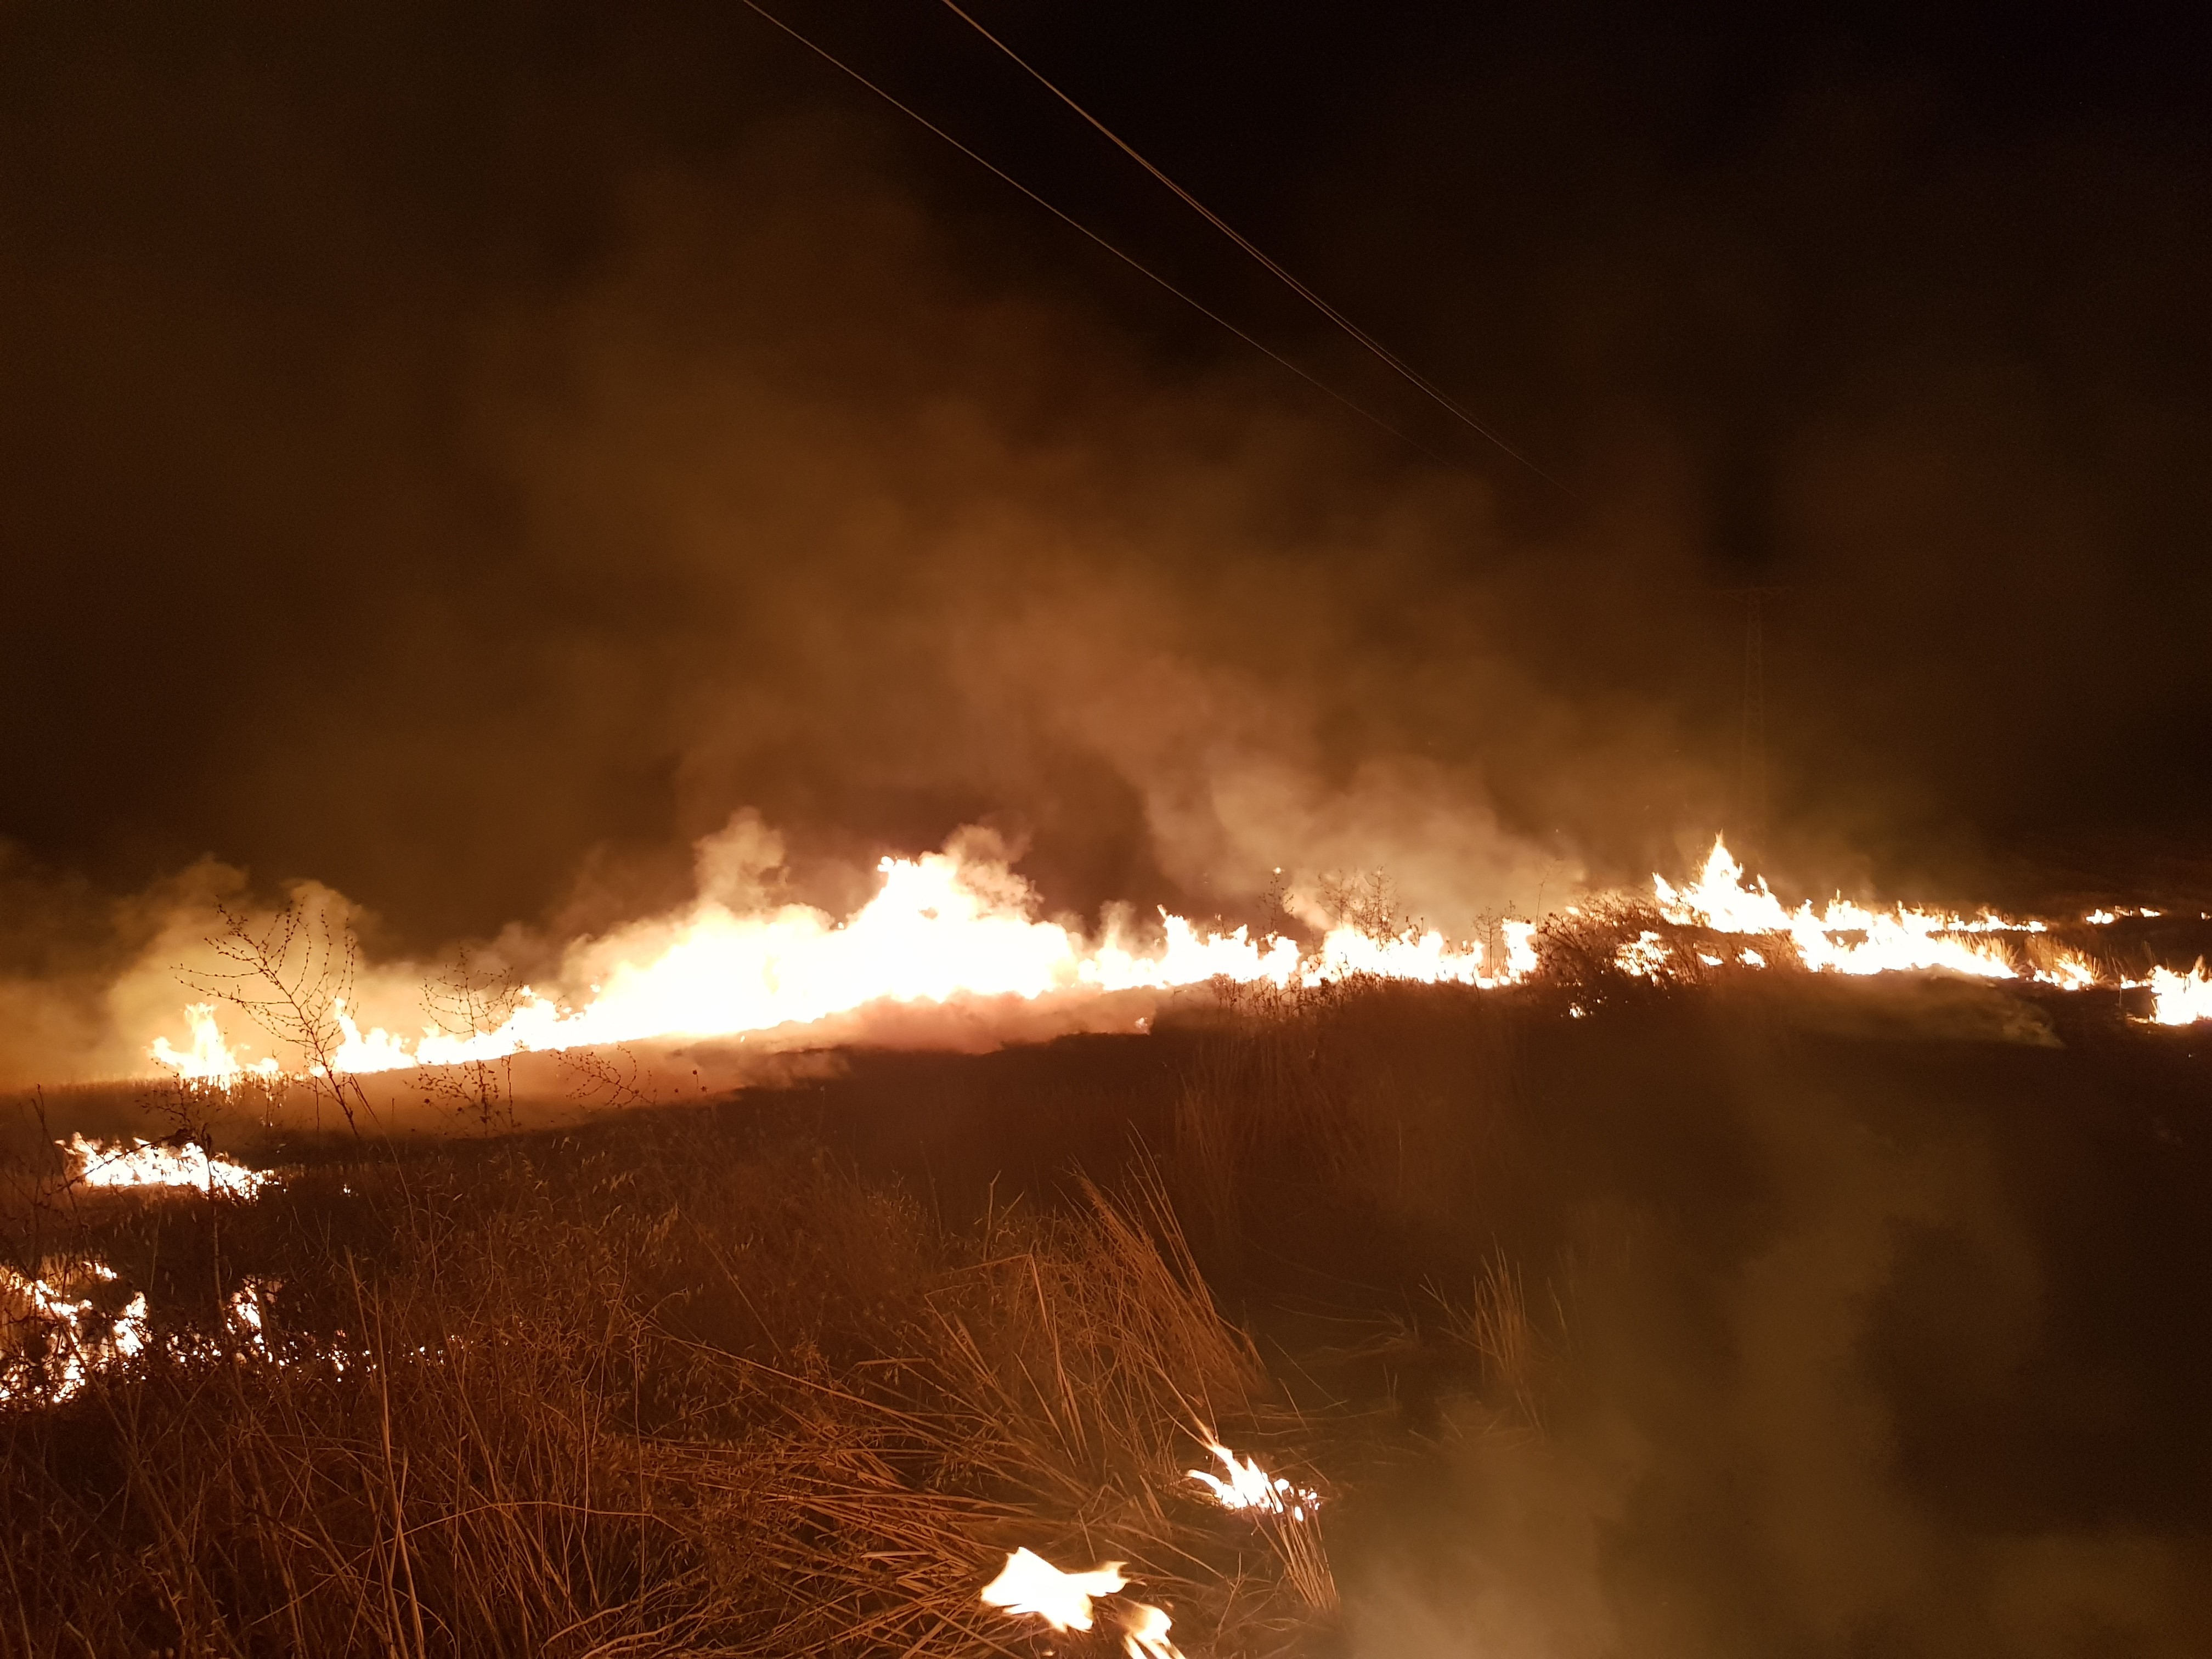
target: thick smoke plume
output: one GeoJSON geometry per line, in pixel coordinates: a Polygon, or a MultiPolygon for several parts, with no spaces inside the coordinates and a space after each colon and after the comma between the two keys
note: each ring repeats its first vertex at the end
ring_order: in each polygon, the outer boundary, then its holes
{"type": "Polygon", "coordinates": [[[1571,489],[1445,433],[1243,276],[980,94],[976,131],[1414,440],[1372,428],[1060,234],[902,119],[812,79],[742,19],[674,41],[614,26],[515,46],[423,16],[167,41],[21,21],[7,102],[5,508],[15,575],[1,673],[15,730],[0,823],[57,893],[10,907],[11,1049],[84,1050],[87,951],[116,971],[160,938],[162,883],[191,900],[218,860],[264,898],[312,880],[363,906],[371,957],[420,961],[518,924],[559,942],[681,903],[694,842],[750,808],[789,836],[798,896],[849,910],[878,855],[991,825],[1055,908],[1164,903],[1198,916],[1263,903],[1277,872],[1387,869],[1410,911],[1452,933],[1571,884],[1671,866],[1717,827],[1768,817],[1739,786],[1741,583],[1786,581],[1767,631],[1772,871],[1822,886],[1866,869],[1964,896],[1991,842],[2185,821],[2197,786],[2173,765],[2206,701],[2185,624],[2201,583],[2203,398],[2188,375],[2204,239],[2171,210],[2189,155],[2148,131],[1949,125],[1900,82],[1783,77],[1757,117],[1717,135],[1651,85],[1626,25],[1618,57],[1548,39],[1459,42],[1482,88],[1410,82],[1387,31],[1332,67],[1376,93],[1355,131],[1316,112],[1300,204],[1247,191],[1263,240],[1476,398],[1571,489]],[[2021,245],[2075,250],[2038,276],[2021,245]]]}

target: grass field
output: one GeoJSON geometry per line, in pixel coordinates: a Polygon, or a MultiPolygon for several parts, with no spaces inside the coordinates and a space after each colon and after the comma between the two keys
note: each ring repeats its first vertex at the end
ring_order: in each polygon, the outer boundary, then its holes
{"type": "MultiPolygon", "coordinates": [[[[843,1054],[804,1083],[685,1107],[634,1107],[562,1128],[407,1139],[276,1134],[230,1149],[281,1177],[252,1200],[84,1190],[18,1121],[6,1248],[18,1273],[78,1276],[103,1316],[147,1295],[149,1351],[44,1401],[22,1366],[0,1424],[0,1652],[30,1654],[1111,1653],[1119,1627],[1060,1634],[980,1605],[977,1592],[1018,1546],[1071,1568],[1117,1559],[1187,1654],[2185,1654],[2212,1649],[2212,1450],[2200,1399],[2212,1362],[2212,1036],[2129,1026],[2111,996],[2024,997],[1939,981],[1837,986],[1777,974],[1671,989],[1565,976],[1506,994],[1360,985],[1187,1012],[1147,1036],[1079,1036],[986,1054],[843,1054]],[[1194,1480],[1209,1432],[1322,1496],[1317,1516],[1264,1524],[1218,1507],[1194,1480]]],[[[9,1337],[20,1362],[56,1334],[21,1305],[9,1337]]]]}

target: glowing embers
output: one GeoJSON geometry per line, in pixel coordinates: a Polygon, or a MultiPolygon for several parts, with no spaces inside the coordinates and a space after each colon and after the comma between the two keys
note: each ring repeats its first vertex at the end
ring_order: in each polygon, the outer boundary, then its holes
{"type": "MultiPolygon", "coordinates": [[[[1015,1618],[1040,1617],[1054,1632],[1091,1631],[1096,1621],[1094,1600],[1117,1595],[1130,1583],[1120,1571],[1124,1564],[1115,1560],[1084,1571],[1065,1572],[1024,1547],[1009,1554],[1005,1568],[981,1593],[981,1601],[1015,1618]]],[[[1130,1659],[1182,1659],[1169,1636],[1172,1621],[1164,1609],[1133,1601],[1115,1615],[1123,1632],[1123,1647],[1130,1659]]]]}
{"type": "Polygon", "coordinates": [[[151,1143],[136,1137],[131,1146],[110,1146],[85,1139],[80,1133],[62,1145],[71,1158],[75,1178],[91,1188],[177,1188],[246,1199],[253,1197],[271,1177],[224,1158],[213,1156],[195,1144],[151,1143]]]}

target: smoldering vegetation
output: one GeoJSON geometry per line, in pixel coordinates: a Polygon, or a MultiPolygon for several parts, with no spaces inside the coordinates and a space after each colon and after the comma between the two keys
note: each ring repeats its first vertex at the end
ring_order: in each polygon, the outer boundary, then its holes
{"type": "Polygon", "coordinates": [[[73,1192],[27,1152],[11,1169],[9,1250],[21,1272],[73,1255],[109,1261],[108,1304],[145,1291],[155,1331],[197,1335],[92,1377],[69,1400],[6,1411],[7,1652],[1084,1652],[976,1603],[980,1586],[1018,1545],[1071,1567],[1124,1558],[1188,1653],[2183,1655],[2212,1638],[2212,1454],[2196,1394],[2212,1344],[2195,1310],[2212,1291],[2206,1036],[2130,1024],[2112,994],[1972,990],[2027,1011],[1996,1020],[1929,981],[1923,995],[1724,969],[1692,988],[1578,967],[1564,950],[1539,982],[1504,994],[1361,984],[1184,1012],[1149,1037],[1085,1036],[984,1055],[852,1052],[836,1072],[702,1106],[630,1109],[583,1127],[413,1146],[295,1137],[240,1149],[281,1178],[251,1204],[73,1192]],[[1196,1488],[1201,1426],[1318,1487],[1328,1579],[1196,1488]],[[225,1310],[247,1291],[258,1331],[225,1310]]]}

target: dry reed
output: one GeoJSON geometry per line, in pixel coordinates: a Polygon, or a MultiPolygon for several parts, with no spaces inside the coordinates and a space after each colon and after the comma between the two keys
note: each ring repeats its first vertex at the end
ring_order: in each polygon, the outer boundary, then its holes
{"type": "Polygon", "coordinates": [[[1218,1314],[1156,1176],[1141,1170],[1118,1195],[1080,1182],[1066,1206],[996,1210],[974,1228],[943,1226],[896,1188],[863,1182],[802,1144],[742,1149],[698,1121],[621,1152],[511,1144],[504,1151],[297,1171],[250,1206],[184,1195],[46,1213],[40,1249],[99,1252],[173,1311],[152,1355],[94,1377],[73,1399],[0,1409],[1,1653],[522,1655],[898,1653],[914,1656],[1026,1651],[1024,1629],[977,1603],[976,1590],[1018,1543],[1077,1565],[1111,1556],[1194,1638],[1248,1652],[1283,1645],[1311,1624],[1316,1581],[1186,1480],[1201,1429],[1259,1435],[1286,1426],[1250,1342],[1218,1314]],[[252,1279],[264,1286],[262,1332],[222,1327],[220,1298],[252,1279]]]}

